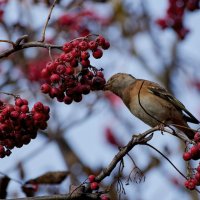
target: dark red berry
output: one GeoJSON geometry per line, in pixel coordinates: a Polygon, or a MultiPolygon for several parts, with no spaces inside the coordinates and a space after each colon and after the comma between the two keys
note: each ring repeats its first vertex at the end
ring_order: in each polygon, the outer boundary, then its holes
{"type": "Polygon", "coordinates": [[[56,83],[58,83],[60,80],[60,76],[57,74],[52,74],[50,78],[51,82],[56,83]]]}
{"type": "Polygon", "coordinates": [[[81,50],[82,51],[86,51],[88,48],[88,43],[85,41],[81,41],[79,44],[79,46],[81,50]]]}
{"type": "Polygon", "coordinates": [[[91,190],[98,190],[99,188],[99,183],[95,182],[92,182],[90,185],[91,190]]]}
{"type": "Polygon", "coordinates": [[[71,75],[75,74],[74,73],[74,69],[71,67],[66,67],[66,74],[71,75]]]}
{"type": "Polygon", "coordinates": [[[105,42],[102,46],[103,49],[106,50],[110,47],[110,43],[107,41],[105,41],[105,42]]]}
{"type": "Polygon", "coordinates": [[[97,42],[95,41],[90,41],[88,44],[90,50],[96,50],[98,46],[97,42]]]}
{"type": "Polygon", "coordinates": [[[71,104],[73,100],[71,97],[65,96],[63,100],[65,104],[71,104]]]}
{"type": "Polygon", "coordinates": [[[41,91],[46,94],[50,92],[51,88],[51,86],[49,84],[45,83],[41,85],[41,91]]]}
{"type": "Polygon", "coordinates": [[[192,157],[190,152],[186,152],[183,154],[183,158],[185,161],[189,161],[192,157]]]}
{"type": "Polygon", "coordinates": [[[40,102],[36,102],[38,103],[35,103],[33,108],[36,109],[34,110],[40,112],[44,110],[44,105],[40,102]]]}
{"type": "Polygon", "coordinates": [[[81,59],[86,60],[90,57],[90,56],[89,52],[85,51],[82,51],[81,54],[81,59]]]}
{"type": "Polygon", "coordinates": [[[71,51],[73,47],[72,43],[67,42],[67,44],[66,42],[63,46],[63,51],[65,51],[67,53],[71,51]]]}
{"type": "Polygon", "coordinates": [[[101,58],[103,54],[103,51],[101,49],[97,49],[93,51],[93,57],[97,59],[101,58]]]}
{"type": "Polygon", "coordinates": [[[95,177],[96,179],[95,175],[90,175],[89,174],[88,179],[90,183],[95,182],[95,177]]]}

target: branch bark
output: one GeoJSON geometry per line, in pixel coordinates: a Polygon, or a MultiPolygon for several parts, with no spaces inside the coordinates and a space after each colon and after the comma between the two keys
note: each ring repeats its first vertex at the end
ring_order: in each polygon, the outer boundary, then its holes
{"type": "Polygon", "coordinates": [[[9,49],[1,53],[0,54],[0,59],[3,59],[1,58],[7,57],[12,54],[18,51],[28,48],[35,47],[39,47],[49,49],[49,48],[54,49],[62,49],[62,45],[54,45],[47,43],[40,42],[34,41],[33,42],[29,42],[17,45],[15,47],[11,49],[9,49]]]}

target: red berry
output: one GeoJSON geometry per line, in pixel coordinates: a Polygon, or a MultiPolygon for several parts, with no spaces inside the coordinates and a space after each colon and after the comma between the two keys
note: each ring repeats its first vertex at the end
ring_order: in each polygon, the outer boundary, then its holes
{"type": "Polygon", "coordinates": [[[159,19],[155,22],[163,29],[164,29],[168,27],[168,25],[166,21],[166,19],[159,19]]]}
{"type": "Polygon", "coordinates": [[[74,59],[75,58],[80,57],[81,53],[82,52],[78,49],[76,48],[72,50],[71,53],[74,59]]]}
{"type": "Polygon", "coordinates": [[[82,93],[85,95],[90,93],[90,86],[88,85],[82,85],[82,93]]]}
{"type": "Polygon", "coordinates": [[[50,110],[49,106],[44,106],[44,112],[45,114],[49,114],[50,110]]]}
{"type": "Polygon", "coordinates": [[[196,132],[194,136],[194,141],[196,142],[200,142],[200,133],[198,132],[196,132]]]}
{"type": "Polygon", "coordinates": [[[50,92],[51,88],[51,86],[49,84],[45,83],[41,85],[41,91],[46,94],[50,92]]]}
{"type": "Polygon", "coordinates": [[[110,43],[107,41],[105,41],[105,42],[102,46],[103,49],[105,50],[109,48],[110,47],[110,43]]]}
{"type": "Polygon", "coordinates": [[[21,112],[24,113],[25,113],[29,112],[29,109],[27,105],[22,105],[21,108],[21,112]]]}
{"type": "Polygon", "coordinates": [[[72,53],[69,53],[65,54],[64,60],[67,62],[69,62],[73,60],[74,56],[72,53]]]}
{"type": "Polygon", "coordinates": [[[44,78],[48,78],[50,74],[49,70],[47,68],[43,68],[45,69],[42,69],[41,74],[42,77],[44,78]]]}
{"type": "Polygon", "coordinates": [[[48,62],[46,65],[47,72],[49,72],[50,73],[55,71],[56,69],[56,64],[53,62],[48,62]]]}
{"type": "Polygon", "coordinates": [[[52,74],[50,78],[51,82],[56,83],[58,83],[60,80],[60,76],[57,74],[52,74]]]}
{"type": "Polygon", "coordinates": [[[198,146],[196,145],[194,146],[192,146],[190,150],[191,155],[192,157],[196,156],[199,152],[198,146]]]}
{"type": "Polygon", "coordinates": [[[89,177],[88,178],[90,183],[95,182],[95,177],[96,179],[95,175],[89,175],[89,177]]]}
{"type": "Polygon", "coordinates": [[[75,74],[74,73],[74,69],[71,67],[66,67],[66,74],[71,75],[75,74]]]}
{"type": "Polygon", "coordinates": [[[28,105],[28,101],[26,99],[22,99],[23,101],[23,105],[28,105]]]}
{"type": "Polygon", "coordinates": [[[73,100],[71,97],[65,96],[63,100],[65,104],[71,104],[73,100]]]}
{"type": "Polygon", "coordinates": [[[63,65],[58,65],[56,69],[56,72],[61,75],[65,73],[66,67],[63,65]]]}
{"type": "Polygon", "coordinates": [[[104,37],[100,35],[100,37],[99,35],[96,39],[96,42],[101,46],[103,46],[105,43],[105,38],[104,37]]]}
{"type": "Polygon", "coordinates": [[[52,89],[51,87],[50,93],[51,94],[49,94],[51,98],[53,98],[59,96],[60,92],[61,91],[57,88],[53,87],[52,89]]]}
{"type": "Polygon", "coordinates": [[[98,46],[97,42],[95,41],[90,41],[88,44],[90,50],[96,50],[98,46]]]}
{"type": "Polygon", "coordinates": [[[185,182],[185,187],[191,190],[194,190],[196,185],[196,181],[194,179],[190,179],[185,182]]]}
{"type": "Polygon", "coordinates": [[[189,161],[191,158],[192,157],[190,152],[186,152],[183,154],[183,158],[185,161],[189,161]]]}
{"type": "Polygon", "coordinates": [[[71,51],[73,47],[72,43],[67,42],[67,44],[66,42],[63,46],[63,51],[65,51],[67,53],[71,51]]]}
{"type": "Polygon", "coordinates": [[[97,49],[93,51],[93,57],[97,59],[101,58],[103,54],[103,51],[101,49],[97,49]]]}
{"type": "Polygon", "coordinates": [[[34,110],[40,112],[44,110],[44,105],[40,102],[38,102],[34,104],[34,110]]]}
{"type": "Polygon", "coordinates": [[[74,58],[70,63],[70,66],[73,67],[77,67],[78,65],[78,60],[74,58]]]}
{"type": "Polygon", "coordinates": [[[86,68],[90,66],[90,62],[87,58],[87,60],[83,60],[81,61],[81,65],[86,68]]]}
{"type": "Polygon", "coordinates": [[[75,102],[80,102],[82,99],[82,95],[78,95],[78,94],[73,97],[73,98],[75,102]]]}
{"type": "Polygon", "coordinates": [[[200,173],[200,163],[199,165],[196,170],[198,170],[196,171],[200,173]]]}
{"type": "Polygon", "coordinates": [[[103,89],[104,86],[106,82],[104,78],[99,77],[95,77],[94,79],[93,77],[92,86],[97,90],[103,89]]]}
{"type": "Polygon", "coordinates": [[[99,188],[99,183],[95,182],[92,182],[90,185],[91,190],[98,190],[99,188]]]}
{"type": "Polygon", "coordinates": [[[79,40],[74,40],[72,43],[73,48],[74,47],[78,47],[79,43],[80,43],[79,40]]]}
{"type": "Polygon", "coordinates": [[[15,119],[19,117],[19,112],[17,111],[13,111],[10,113],[10,117],[15,119]]]}
{"type": "Polygon", "coordinates": [[[82,51],[86,51],[88,48],[88,43],[85,41],[81,41],[79,44],[79,46],[82,51]]]}
{"type": "Polygon", "coordinates": [[[103,75],[102,71],[97,71],[96,76],[103,78],[104,78],[104,73],[103,75]]]}
{"type": "Polygon", "coordinates": [[[200,180],[200,173],[198,172],[195,174],[195,178],[197,181],[198,183],[200,180]]]}
{"type": "Polygon", "coordinates": [[[44,119],[44,115],[42,113],[36,112],[35,112],[33,116],[33,119],[37,121],[43,121],[44,119]]]}
{"type": "Polygon", "coordinates": [[[89,52],[85,51],[82,51],[81,54],[81,59],[86,60],[90,57],[90,56],[89,52]]]}
{"type": "Polygon", "coordinates": [[[22,99],[20,98],[16,98],[15,103],[15,105],[21,107],[23,104],[24,103],[22,99]]]}
{"type": "Polygon", "coordinates": [[[21,113],[19,117],[20,120],[25,120],[29,117],[24,113],[21,113]]]}

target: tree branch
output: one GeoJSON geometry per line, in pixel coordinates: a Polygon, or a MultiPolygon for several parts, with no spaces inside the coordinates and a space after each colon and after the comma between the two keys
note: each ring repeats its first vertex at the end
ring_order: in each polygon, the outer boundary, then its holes
{"type": "Polygon", "coordinates": [[[49,20],[50,20],[53,9],[54,8],[56,3],[57,3],[57,0],[54,0],[54,1],[50,9],[47,19],[42,32],[42,39],[38,42],[44,42],[45,41],[45,37],[46,29],[48,25],[49,20]]]}
{"type": "Polygon", "coordinates": [[[100,200],[99,194],[97,193],[89,193],[91,194],[87,193],[88,194],[84,193],[80,193],[80,194],[73,195],[69,194],[63,194],[47,196],[33,197],[20,198],[16,198],[16,200],[100,200]]]}
{"type": "Polygon", "coordinates": [[[15,52],[28,48],[35,47],[39,47],[49,49],[49,48],[53,49],[57,48],[55,49],[62,49],[62,46],[60,45],[54,45],[47,43],[46,43],[36,41],[30,42],[29,42],[17,45],[16,44],[15,42],[15,47],[11,49],[5,51],[1,53],[0,54],[0,59],[6,57],[7,57],[15,52]]]}

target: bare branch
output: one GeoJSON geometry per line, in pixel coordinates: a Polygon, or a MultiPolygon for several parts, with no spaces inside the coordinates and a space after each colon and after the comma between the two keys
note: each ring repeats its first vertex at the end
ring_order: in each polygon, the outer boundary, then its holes
{"type": "Polygon", "coordinates": [[[11,44],[14,48],[15,44],[13,41],[7,40],[0,40],[0,42],[7,43],[11,44]]]}
{"type": "Polygon", "coordinates": [[[50,20],[53,9],[54,8],[56,3],[57,3],[57,0],[54,0],[54,1],[49,11],[49,13],[45,24],[42,32],[42,39],[38,42],[44,42],[45,41],[45,37],[46,29],[48,25],[49,20],[50,20]]]}
{"type": "Polygon", "coordinates": [[[17,200],[56,200],[54,199],[59,200],[100,200],[99,194],[97,193],[81,193],[74,196],[69,195],[71,194],[66,194],[65,196],[65,194],[46,196],[34,197],[18,198],[14,198],[17,200]]]}
{"type": "Polygon", "coordinates": [[[48,43],[44,43],[35,41],[33,42],[29,42],[22,44],[17,45],[17,47],[15,44],[15,48],[10,49],[5,51],[1,53],[0,54],[0,59],[6,57],[7,57],[12,54],[18,51],[28,48],[35,47],[39,47],[49,49],[49,48],[53,49],[57,48],[55,49],[62,49],[62,46],[60,45],[53,45],[48,43]]]}

